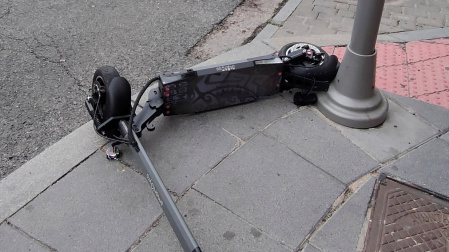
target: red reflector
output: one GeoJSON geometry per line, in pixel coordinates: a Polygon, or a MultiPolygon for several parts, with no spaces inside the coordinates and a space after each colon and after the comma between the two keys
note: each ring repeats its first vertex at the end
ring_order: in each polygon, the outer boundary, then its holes
{"type": "Polygon", "coordinates": [[[166,86],[165,89],[165,91],[169,91],[170,89],[170,87],[166,86]]]}
{"type": "Polygon", "coordinates": [[[167,116],[169,113],[170,115],[170,111],[166,111],[167,116]]]}
{"type": "Polygon", "coordinates": [[[171,96],[170,95],[167,91],[164,95],[167,97],[171,96]]]}
{"type": "Polygon", "coordinates": [[[282,74],[282,72],[280,72],[279,71],[278,76],[281,76],[282,74]]]}
{"type": "Polygon", "coordinates": [[[277,83],[276,86],[277,87],[279,88],[280,87],[280,83],[277,83]]]}
{"type": "Polygon", "coordinates": [[[170,105],[166,105],[166,109],[169,109],[170,107],[170,105]]]}

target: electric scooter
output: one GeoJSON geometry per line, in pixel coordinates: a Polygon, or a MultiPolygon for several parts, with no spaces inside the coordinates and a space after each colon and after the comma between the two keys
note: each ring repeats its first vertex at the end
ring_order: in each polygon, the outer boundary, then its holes
{"type": "Polygon", "coordinates": [[[278,53],[211,66],[194,68],[175,72],[165,73],[149,80],[140,91],[132,107],[130,83],[120,75],[114,67],[104,66],[97,69],[93,78],[91,93],[84,102],[92,119],[96,133],[111,142],[111,147],[105,150],[107,159],[117,159],[120,155],[118,144],[127,144],[138,154],[143,166],[142,172],[154,193],[182,247],[185,252],[200,252],[201,250],[176,206],[139,140],[145,127],[152,132],[155,128],[152,122],[159,115],[169,116],[183,114],[193,114],[256,101],[260,98],[276,94],[288,90],[297,89],[298,91],[294,96],[294,103],[298,105],[306,105],[316,101],[315,91],[328,91],[330,83],[335,77],[340,64],[336,56],[327,54],[321,47],[308,43],[295,42],[288,44],[281,48],[278,53]],[[148,89],[148,97],[141,111],[136,115],[136,110],[143,95],[148,89]]]}

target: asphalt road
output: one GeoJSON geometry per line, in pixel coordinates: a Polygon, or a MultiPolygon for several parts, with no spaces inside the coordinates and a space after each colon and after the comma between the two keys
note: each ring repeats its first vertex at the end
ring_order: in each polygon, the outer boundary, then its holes
{"type": "MultiPolygon", "coordinates": [[[[0,180],[49,146],[91,119],[84,107],[84,100],[89,91],[93,74],[96,68],[103,65],[115,66],[121,74],[129,80],[133,88],[133,93],[137,92],[147,79],[154,76],[162,71],[180,69],[198,63],[197,59],[185,57],[186,52],[237,6],[242,0],[217,1],[213,0],[144,0],[136,1],[96,0],[77,1],[61,0],[48,1],[0,0],[0,127],[1,131],[0,146],[0,180]]],[[[71,155],[69,148],[66,155],[71,155]]]]}

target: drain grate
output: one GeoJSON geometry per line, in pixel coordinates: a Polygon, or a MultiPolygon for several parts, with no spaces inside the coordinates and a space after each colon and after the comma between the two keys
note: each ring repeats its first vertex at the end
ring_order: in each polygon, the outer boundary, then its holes
{"type": "Polygon", "coordinates": [[[379,184],[374,208],[372,214],[372,220],[365,243],[365,251],[373,251],[392,252],[396,251],[407,252],[435,251],[440,252],[449,252],[449,202],[425,192],[398,182],[389,178],[387,178],[379,184]]]}

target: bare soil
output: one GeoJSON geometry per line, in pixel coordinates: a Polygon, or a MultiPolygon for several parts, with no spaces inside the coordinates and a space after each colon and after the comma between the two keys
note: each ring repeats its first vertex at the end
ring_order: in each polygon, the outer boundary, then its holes
{"type": "Polygon", "coordinates": [[[188,51],[187,55],[197,59],[206,60],[230,50],[236,48],[249,42],[263,29],[270,20],[281,8],[285,4],[286,0],[246,0],[239,5],[233,12],[221,22],[214,27],[211,32],[205,36],[193,47],[188,51]]]}

